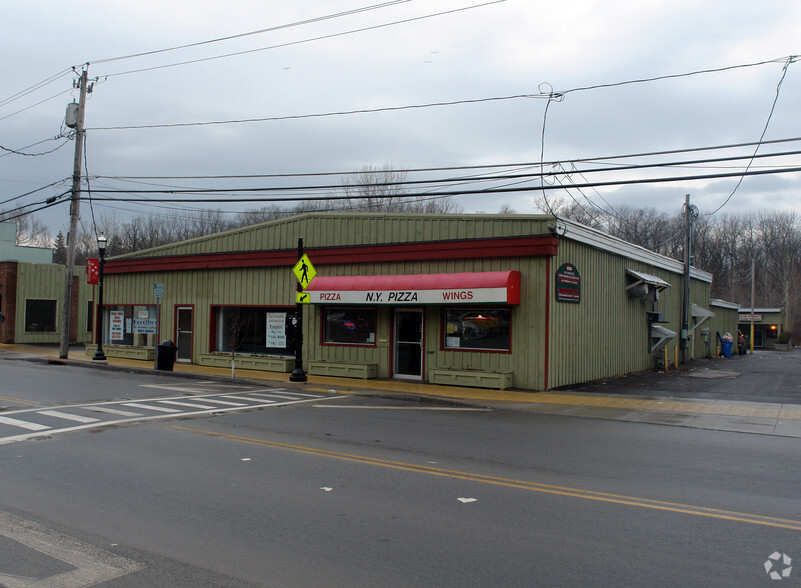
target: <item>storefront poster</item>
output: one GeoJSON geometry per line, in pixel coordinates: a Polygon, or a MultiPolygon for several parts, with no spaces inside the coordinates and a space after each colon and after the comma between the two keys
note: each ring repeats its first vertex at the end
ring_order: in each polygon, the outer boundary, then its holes
{"type": "Polygon", "coordinates": [[[133,334],[157,334],[157,319],[142,318],[137,319],[133,319],[133,334]]]}
{"type": "Polygon", "coordinates": [[[120,341],[124,339],[124,311],[109,311],[110,323],[110,341],[120,341]]]}
{"type": "Polygon", "coordinates": [[[266,318],[266,348],[284,348],[287,346],[286,331],[286,313],[267,313],[266,318]]]}

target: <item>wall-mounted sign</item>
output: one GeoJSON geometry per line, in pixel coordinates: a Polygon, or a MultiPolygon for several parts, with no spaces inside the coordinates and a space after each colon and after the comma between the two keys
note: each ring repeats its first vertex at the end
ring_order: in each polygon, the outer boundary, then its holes
{"type": "Polygon", "coordinates": [[[319,276],[303,293],[310,293],[310,304],[356,304],[379,305],[448,305],[486,303],[520,304],[520,293],[521,275],[519,271],[440,274],[390,275],[366,276],[319,276]]]}
{"type": "Polygon", "coordinates": [[[739,314],[739,322],[743,323],[744,322],[749,322],[753,319],[754,322],[761,322],[763,318],[761,314],[739,314]]]}
{"type": "Polygon", "coordinates": [[[559,267],[556,273],[556,301],[579,303],[581,298],[581,279],[578,271],[574,264],[566,263],[559,267]]]}
{"type": "Polygon", "coordinates": [[[453,304],[458,303],[506,303],[508,298],[508,292],[506,288],[468,288],[456,290],[452,289],[398,290],[373,290],[369,291],[351,290],[309,291],[311,304],[355,304],[388,305],[453,304]]]}

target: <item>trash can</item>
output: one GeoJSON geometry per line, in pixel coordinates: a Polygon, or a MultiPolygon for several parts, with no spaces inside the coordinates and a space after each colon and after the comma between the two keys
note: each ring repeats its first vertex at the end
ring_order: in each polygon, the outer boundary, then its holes
{"type": "Polygon", "coordinates": [[[723,355],[727,358],[731,358],[733,342],[724,340],[721,343],[721,350],[723,355]]]}
{"type": "Polygon", "coordinates": [[[156,347],[156,364],[155,369],[163,371],[173,371],[173,369],[178,349],[171,340],[164,340],[156,347]]]}

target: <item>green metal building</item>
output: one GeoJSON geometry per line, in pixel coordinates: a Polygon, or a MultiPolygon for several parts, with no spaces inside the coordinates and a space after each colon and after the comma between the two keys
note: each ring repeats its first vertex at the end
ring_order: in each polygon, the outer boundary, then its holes
{"type": "MultiPolygon", "coordinates": [[[[34,263],[0,260],[0,311],[5,319],[0,324],[0,343],[35,344],[59,343],[61,339],[62,317],[64,310],[64,295],[67,266],[48,263],[34,263]]],[[[70,316],[69,342],[84,343],[91,341],[95,313],[93,287],[86,284],[86,268],[76,266],[74,270],[70,316]]]]}
{"type": "Polygon", "coordinates": [[[778,344],[778,338],[786,329],[786,313],[784,308],[739,308],[739,323],[738,327],[749,339],[749,346],[753,323],[753,347],[760,349],[776,349],[778,344]]]}
{"type": "MultiPolygon", "coordinates": [[[[295,312],[302,308],[303,369],[310,374],[373,378],[399,378],[445,384],[542,390],[653,368],[663,362],[664,348],[678,344],[683,322],[683,263],[566,220],[548,215],[467,215],[310,213],[109,259],[105,265],[104,349],[108,355],[152,358],[155,343],[167,338],[178,344],[177,360],[206,365],[230,366],[233,347],[238,368],[291,372],[294,365],[295,312]],[[299,238],[310,261],[301,305],[296,291],[299,238]]],[[[687,335],[690,355],[701,354],[695,327],[708,318],[711,275],[692,267],[687,335]]]]}

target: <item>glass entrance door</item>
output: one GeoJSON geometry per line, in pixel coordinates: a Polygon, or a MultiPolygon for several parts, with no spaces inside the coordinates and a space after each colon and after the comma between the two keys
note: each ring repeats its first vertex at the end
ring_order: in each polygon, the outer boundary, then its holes
{"type": "Polygon", "coordinates": [[[423,311],[419,309],[405,310],[395,310],[394,319],[394,337],[393,356],[394,376],[400,378],[422,380],[423,376],[423,311]]]}
{"type": "Polygon", "coordinates": [[[176,359],[183,362],[191,362],[192,358],[193,319],[193,307],[178,307],[176,310],[176,344],[178,348],[176,359]]]}

